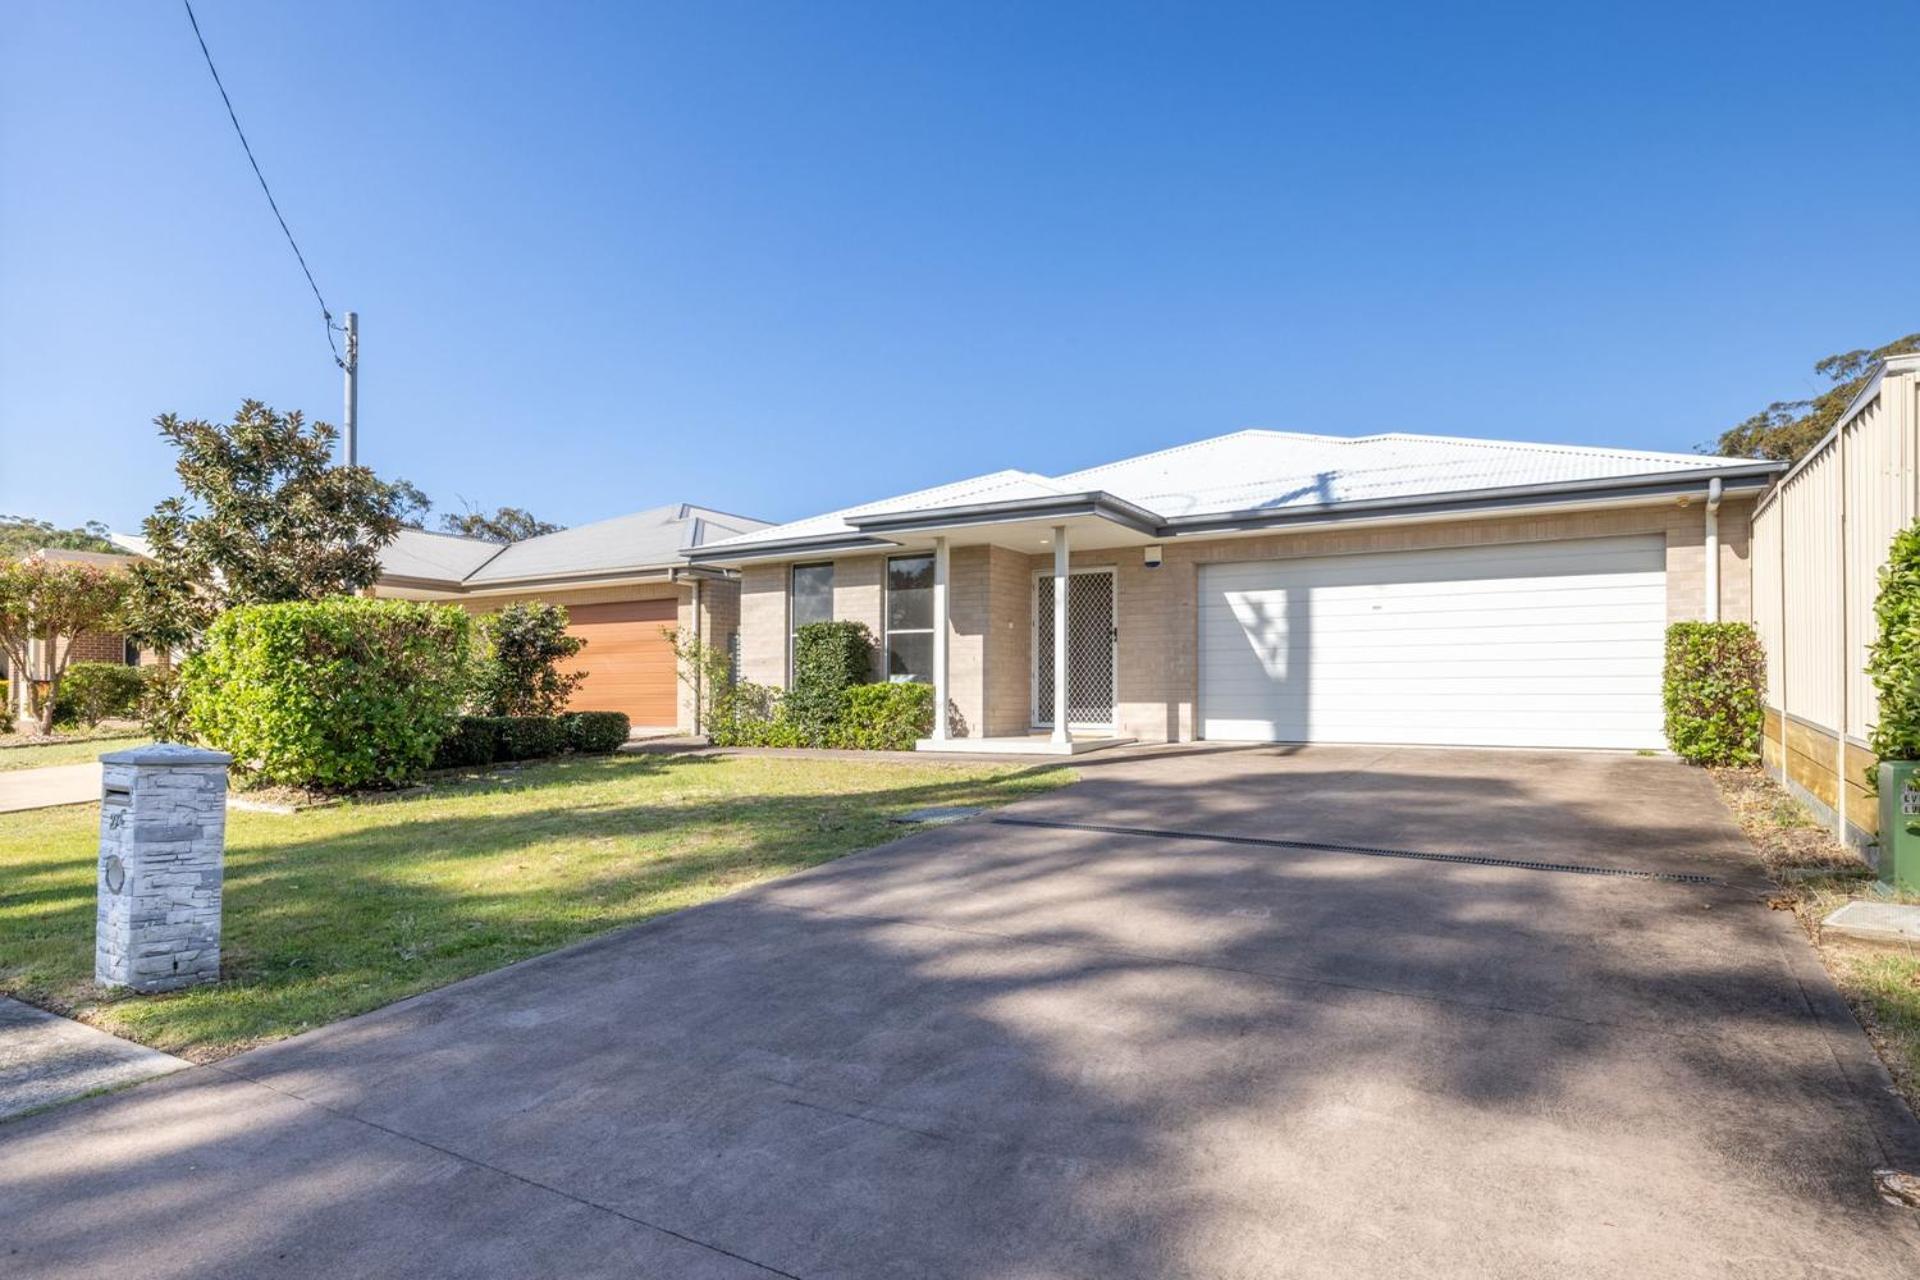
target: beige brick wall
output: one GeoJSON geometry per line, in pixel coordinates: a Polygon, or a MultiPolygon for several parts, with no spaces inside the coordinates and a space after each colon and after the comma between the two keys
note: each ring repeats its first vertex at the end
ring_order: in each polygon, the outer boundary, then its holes
{"type": "Polygon", "coordinates": [[[777,687],[786,686],[788,600],[787,591],[789,567],[785,564],[754,564],[743,567],[740,587],[741,675],[746,682],[777,687]]]}
{"type": "Polygon", "coordinates": [[[876,649],[872,654],[870,670],[874,679],[885,678],[884,652],[881,648],[884,626],[884,596],[885,556],[869,555],[834,560],[834,621],[859,621],[867,626],[875,639],[876,649]]]}
{"type": "Polygon", "coordinates": [[[980,736],[985,730],[985,696],[988,678],[987,651],[993,625],[989,587],[992,548],[980,546],[954,549],[951,553],[949,583],[949,732],[957,736],[980,736]]]}
{"type": "MultiPolygon", "coordinates": [[[[1195,732],[1198,566],[1207,563],[1658,533],[1666,539],[1668,614],[1673,621],[1704,617],[1704,510],[1697,498],[1685,507],[1672,505],[1475,520],[1325,530],[1166,544],[1162,567],[1147,570],[1138,549],[1075,553],[1074,567],[1115,567],[1119,639],[1116,723],[1118,730],[1145,740],[1188,740],[1195,732]]],[[[1030,720],[1032,574],[1050,568],[1051,559],[998,548],[956,548],[952,561],[950,654],[951,702],[970,734],[1023,734],[1030,720]]],[[[786,565],[748,567],[743,587],[741,627],[748,680],[785,685],[786,565]]],[[[1731,621],[1750,620],[1750,502],[1727,501],[1720,510],[1722,618],[1731,621]]],[[[882,635],[884,556],[861,556],[836,560],[835,617],[861,620],[882,635]]]]}
{"type": "MultiPolygon", "coordinates": [[[[706,646],[724,651],[739,627],[741,589],[738,582],[703,580],[698,584],[699,606],[699,635],[706,646]]],[[[684,732],[699,732],[698,692],[678,669],[676,673],[677,727],[684,732]]],[[[682,587],[677,613],[677,625],[684,635],[691,635],[695,629],[694,587],[690,583],[682,587]]]]}
{"type": "Polygon", "coordinates": [[[1033,581],[1029,556],[998,547],[992,549],[987,584],[989,599],[991,643],[987,646],[983,733],[991,736],[1024,734],[1031,720],[1031,660],[1033,581]]]}
{"type": "MultiPolygon", "coordinates": [[[[1145,740],[1188,740],[1194,736],[1197,693],[1197,570],[1206,563],[1657,533],[1667,540],[1668,618],[1685,621],[1704,617],[1704,509],[1697,500],[1688,505],[1591,511],[1498,519],[1337,529],[1165,544],[1163,567],[1147,570],[1138,550],[1075,553],[1074,567],[1115,566],[1119,619],[1116,728],[1145,740]]],[[[1722,619],[1750,620],[1750,503],[1728,501],[1720,509],[1722,619]]],[[[1029,570],[1051,567],[1048,556],[1026,557],[1029,570]]]]}

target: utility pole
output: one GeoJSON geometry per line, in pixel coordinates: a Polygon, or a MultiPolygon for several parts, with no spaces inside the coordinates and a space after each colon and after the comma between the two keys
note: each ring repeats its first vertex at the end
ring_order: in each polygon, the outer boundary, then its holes
{"type": "Polygon", "coordinates": [[[358,334],[357,312],[347,311],[344,318],[346,352],[344,364],[345,375],[344,445],[346,466],[357,466],[358,334]]]}

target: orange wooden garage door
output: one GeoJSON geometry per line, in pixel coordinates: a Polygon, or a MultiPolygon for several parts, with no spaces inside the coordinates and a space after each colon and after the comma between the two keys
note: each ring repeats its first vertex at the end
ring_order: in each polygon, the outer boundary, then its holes
{"type": "Polygon", "coordinates": [[[678,618],[676,600],[666,599],[569,606],[570,632],[588,642],[572,665],[589,673],[571,698],[570,709],[624,711],[635,726],[673,726],[677,719],[676,673],[673,651],[662,629],[674,627],[678,618]]]}

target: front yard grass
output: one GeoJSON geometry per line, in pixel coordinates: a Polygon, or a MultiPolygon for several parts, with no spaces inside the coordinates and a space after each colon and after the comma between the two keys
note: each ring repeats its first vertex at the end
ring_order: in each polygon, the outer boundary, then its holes
{"type": "Polygon", "coordinates": [[[1758,770],[1714,770],[1720,792],[1781,889],[1780,903],[1790,906],[1816,946],[1821,959],[1881,1055],[1910,1106],[1920,1113],[1920,954],[1824,938],[1819,924],[1833,911],[1855,898],[1902,902],[1920,901],[1920,895],[1890,892],[1880,885],[1861,856],[1838,842],[1772,779],[1758,770]]]}
{"type": "Polygon", "coordinates": [[[996,805],[1048,790],[1074,777],[1067,768],[764,757],[626,755],[566,760],[436,782],[427,794],[284,814],[229,812],[221,983],[168,996],[120,996],[92,985],[98,807],[89,805],[8,815],[0,829],[0,991],[194,1060],[209,1061],[625,925],[681,909],[902,835],[888,817],[922,805],[996,805]]]}
{"type": "Polygon", "coordinates": [[[149,737],[139,736],[90,737],[76,740],[28,743],[18,745],[8,740],[15,735],[2,735],[0,739],[0,772],[56,765],[93,762],[102,754],[149,741],[149,737]]]}

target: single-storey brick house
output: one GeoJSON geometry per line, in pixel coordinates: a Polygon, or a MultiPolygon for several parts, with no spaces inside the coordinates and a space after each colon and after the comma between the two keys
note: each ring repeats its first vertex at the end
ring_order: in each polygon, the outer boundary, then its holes
{"type": "MultiPolygon", "coordinates": [[[[71,637],[62,648],[68,664],[85,662],[135,666],[161,665],[165,656],[154,651],[143,651],[118,631],[88,631],[71,637]]],[[[120,571],[139,557],[134,555],[59,548],[50,548],[34,553],[50,561],[90,565],[114,571],[120,571]]],[[[0,654],[0,681],[6,681],[6,708],[18,720],[27,716],[29,692],[27,680],[16,680],[4,654],[0,654]]],[[[47,657],[40,642],[34,640],[29,647],[29,668],[44,677],[47,657]]]]}
{"type": "Polygon", "coordinates": [[[980,748],[1064,753],[1129,739],[1442,744],[1637,749],[1663,746],[1660,692],[1664,629],[1671,620],[1750,618],[1749,513],[1782,465],[1748,459],[1403,434],[1347,438],[1251,429],[1054,477],[1014,469],[685,547],[692,565],[738,573],[741,677],[782,688],[790,681],[792,631],[810,620],[857,619],[872,628],[887,678],[931,681],[948,711],[922,749],[980,748]]]}
{"type": "Polygon", "coordinates": [[[682,502],[511,543],[498,543],[409,528],[383,550],[377,596],[454,602],[474,613],[488,613],[517,600],[541,600],[566,606],[572,631],[589,642],[576,661],[588,674],[573,697],[571,709],[624,711],[637,729],[697,729],[694,692],[680,681],[667,630],[675,627],[723,649],[734,644],[738,615],[738,576],[720,567],[693,565],[681,550],[765,528],[764,522],[682,502]]]}

